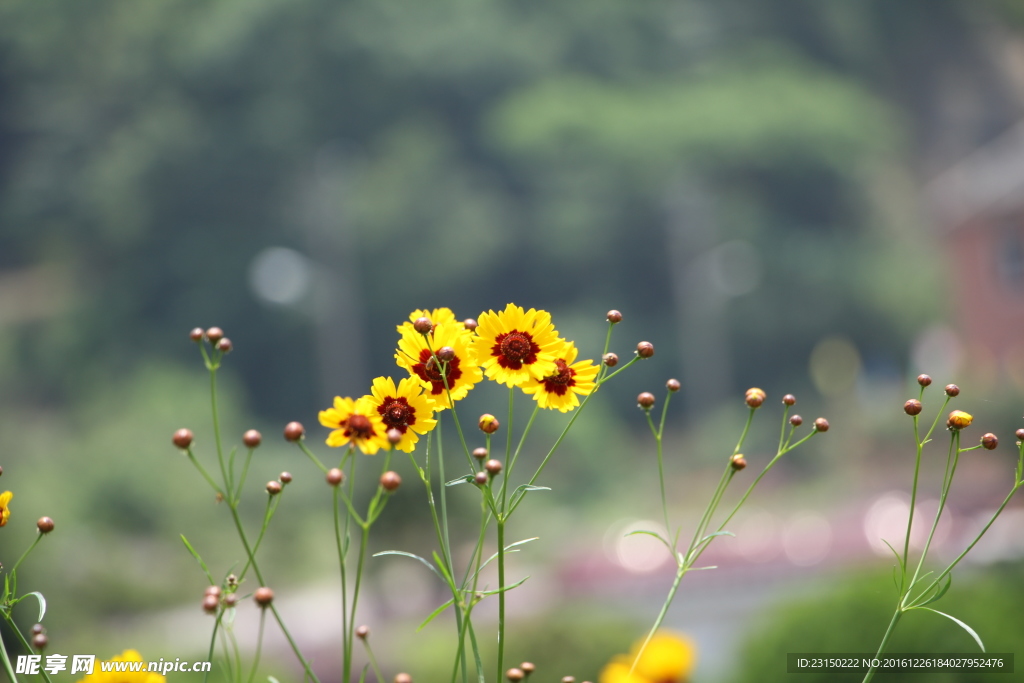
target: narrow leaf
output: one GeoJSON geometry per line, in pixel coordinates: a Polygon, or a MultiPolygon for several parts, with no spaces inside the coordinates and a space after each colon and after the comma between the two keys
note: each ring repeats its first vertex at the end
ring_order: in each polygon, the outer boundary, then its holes
{"type": "Polygon", "coordinates": [[[517,487],[513,493],[513,497],[524,494],[525,492],[534,491],[551,491],[550,487],[529,485],[528,484],[524,484],[517,487]]]}
{"type": "Polygon", "coordinates": [[[434,619],[446,610],[446,609],[454,604],[454,598],[452,598],[434,610],[417,628],[417,633],[421,630],[434,619]]]}
{"type": "MultiPolygon", "coordinates": [[[[511,550],[514,548],[525,544],[535,540],[539,540],[539,536],[527,539],[521,540],[506,546],[505,548],[505,552],[518,552],[518,550],[511,550]]],[[[477,574],[492,561],[498,557],[498,553],[494,553],[484,562],[481,565],[475,574],[477,574]]]]}
{"type": "Polygon", "coordinates": [[[901,570],[901,573],[905,573],[905,567],[902,559],[899,554],[887,540],[881,539],[892,552],[896,558],[901,570]]]}
{"type": "Polygon", "coordinates": [[[625,538],[626,537],[639,534],[651,536],[659,540],[671,553],[672,549],[667,540],[655,532],[646,530],[637,530],[625,534],[625,538]]]}
{"type": "Polygon", "coordinates": [[[489,591],[484,591],[479,593],[479,595],[486,596],[493,595],[511,590],[523,584],[530,577],[526,576],[521,580],[513,584],[505,586],[505,587],[489,591]]]}
{"type": "Polygon", "coordinates": [[[273,676],[268,676],[268,683],[279,683],[278,679],[277,679],[273,676]]]}
{"type": "Polygon", "coordinates": [[[445,486],[453,486],[461,484],[468,483],[474,480],[474,475],[464,475],[453,479],[450,481],[446,482],[445,486]]]}
{"type": "Polygon", "coordinates": [[[185,536],[182,534],[180,536],[186,548],[198,563],[206,575],[211,585],[216,584],[207,566],[198,553],[191,545],[185,536]]]}
{"type": "Polygon", "coordinates": [[[930,599],[920,603],[920,606],[927,605],[935,602],[942,598],[948,591],[951,586],[951,575],[947,575],[946,581],[930,599]]]}
{"type": "Polygon", "coordinates": [[[984,644],[976,632],[964,622],[950,615],[928,607],[919,607],[917,608],[927,610],[943,616],[953,621],[968,633],[978,644],[982,652],[986,652],[984,644]]]}
{"type": "Polygon", "coordinates": [[[429,562],[423,558],[414,554],[402,551],[392,550],[388,551],[382,551],[374,554],[373,557],[377,557],[385,555],[396,555],[410,557],[420,562],[429,569],[444,583],[444,579],[434,566],[429,562]]]}
{"type": "Polygon", "coordinates": [[[44,596],[40,592],[36,591],[27,594],[22,597],[34,596],[37,600],[39,604],[39,614],[37,622],[42,622],[46,611],[46,601],[44,596]]]}

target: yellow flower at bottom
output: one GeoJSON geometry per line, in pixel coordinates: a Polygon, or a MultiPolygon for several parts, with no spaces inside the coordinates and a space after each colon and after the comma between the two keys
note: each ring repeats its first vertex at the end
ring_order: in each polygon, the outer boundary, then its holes
{"type": "Polygon", "coordinates": [[[10,516],[10,510],[8,506],[9,503],[13,497],[13,493],[9,491],[4,491],[0,496],[0,527],[5,526],[10,516]]]}
{"type": "Polygon", "coordinates": [[[557,409],[563,413],[580,406],[576,394],[586,396],[594,390],[596,378],[599,368],[589,360],[573,363],[579,353],[572,342],[567,342],[555,359],[556,367],[554,372],[540,379],[530,378],[522,387],[524,393],[533,395],[542,409],[557,409]]]}
{"type": "Polygon", "coordinates": [[[618,655],[601,671],[599,683],[685,683],[696,665],[696,648],[690,640],[682,636],[665,631],[658,631],[643,650],[642,654],[637,658],[644,641],[640,640],[634,644],[630,656],[618,655]],[[630,670],[636,658],[636,666],[631,676],[630,670]]]}
{"type": "Polygon", "coordinates": [[[351,398],[335,397],[333,406],[319,413],[319,420],[322,425],[333,429],[326,440],[327,446],[340,447],[351,443],[359,448],[364,454],[373,455],[381,448],[389,447],[383,423],[373,404],[365,397],[355,401],[351,398]]]}
{"type": "Polygon", "coordinates": [[[103,662],[96,662],[93,673],[90,673],[76,683],[166,683],[167,678],[159,673],[146,671],[147,665],[138,651],[129,649],[107,661],[112,663],[123,662],[142,662],[141,671],[132,671],[128,670],[122,671],[103,671],[103,662]]]}

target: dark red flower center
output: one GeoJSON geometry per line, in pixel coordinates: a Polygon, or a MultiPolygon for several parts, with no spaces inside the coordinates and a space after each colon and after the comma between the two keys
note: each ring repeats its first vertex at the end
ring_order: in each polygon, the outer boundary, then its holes
{"type": "Polygon", "coordinates": [[[367,439],[373,437],[373,431],[372,424],[366,416],[360,415],[351,415],[346,422],[346,429],[344,433],[347,437],[358,439],[367,439]]]}
{"type": "Polygon", "coordinates": [[[410,426],[415,424],[415,409],[409,405],[406,398],[402,397],[385,397],[381,404],[377,409],[387,429],[393,428],[404,434],[410,426]]]}
{"type": "MultiPolygon", "coordinates": [[[[413,372],[423,380],[431,383],[431,395],[442,395],[445,391],[445,377],[442,373],[442,369],[429,349],[422,349],[419,358],[420,362],[413,365],[413,372]]],[[[461,377],[460,360],[457,356],[447,363],[447,374],[448,389],[454,388],[456,381],[461,377]]]]}
{"type": "Polygon", "coordinates": [[[540,347],[534,342],[533,337],[529,333],[513,330],[509,332],[497,335],[491,350],[492,355],[496,357],[499,364],[505,369],[520,370],[524,365],[529,365],[536,362],[540,347]]]}
{"type": "Polygon", "coordinates": [[[560,396],[564,396],[575,383],[575,372],[564,360],[556,359],[556,372],[542,380],[545,388],[545,391],[560,396]]]}

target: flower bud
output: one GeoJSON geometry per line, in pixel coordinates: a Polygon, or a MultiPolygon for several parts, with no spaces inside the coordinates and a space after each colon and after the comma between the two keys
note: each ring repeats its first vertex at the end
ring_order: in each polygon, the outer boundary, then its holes
{"type": "Polygon", "coordinates": [[[990,450],[994,450],[998,445],[998,440],[997,436],[991,433],[986,433],[981,439],[981,444],[985,449],[990,450]]]}
{"type": "Polygon", "coordinates": [[[183,450],[188,449],[193,441],[193,433],[188,429],[182,428],[175,432],[172,439],[174,445],[183,450]]]}
{"type": "Polygon", "coordinates": [[[766,398],[766,393],[760,388],[755,387],[747,390],[745,396],[745,401],[748,406],[752,408],[757,408],[761,406],[766,398]]]}
{"type": "Polygon", "coordinates": [[[613,324],[616,324],[622,321],[623,317],[621,313],[617,310],[613,309],[607,312],[606,317],[608,321],[613,324]]]}
{"type": "Polygon", "coordinates": [[[262,437],[259,431],[251,429],[244,433],[242,439],[245,446],[251,449],[257,448],[261,443],[262,437]]]}
{"type": "Polygon", "coordinates": [[[500,424],[496,417],[490,414],[484,414],[479,418],[478,427],[485,433],[492,434],[498,430],[500,426],[500,424]]]}
{"type": "Polygon", "coordinates": [[[922,403],[916,399],[909,399],[904,405],[904,409],[905,413],[911,416],[915,416],[921,413],[923,408],[922,403]]]}
{"type": "Polygon", "coordinates": [[[228,593],[224,598],[224,603],[226,607],[233,607],[237,604],[239,595],[236,593],[228,593]]]}
{"type": "Polygon", "coordinates": [[[401,441],[402,437],[402,432],[396,428],[392,427],[387,430],[385,435],[388,441],[392,446],[397,445],[401,441]]]}
{"type": "Polygon", "coordinates": [[[197,327],[190,330],[189,336],[192,341],[197,343],[201,342],[204,336],[204,332],[201,328],[197,327]]]}
{"type": "Polygon", "coordinates": [[[45,627],[40,623],[36,623],[31,627],[30,632],[34,635],[40,634],[45,632],[45,627]]]}
{"type": "Polygon", "coordinates": [[[571,676],[566,676],[561,679],[561,683],[576,683],[576,681],[575,677],[571,676]]]}
{"type": "Polygon", "coordinates": [[[830,426],[828,421],[823,417],[818,417],[814,422],[814,427],[815,431],[822,432],[827,432],[830,426]]]}
{"type": "Polygon", "coordinates": [[[409,674],[405,673],[398,673],[394,679],[394,683],[413,683],[413,679],[409,674]]]}
{"type": "Polygon", "coordinates": [[[795,405],[796,401],[796,397],[791,394],[787,394],[783,396],[782,402],[787,406],[791,406],[795,405]]]}
{"type": "Polygon", "coordinates": [[[637,346],[636,353],[640,358],[645,359],[652,357],[655,351],[653,344],[646,341],[640,341],[637,346]]]}
{"type": "Polygon", "coordinates": [[[305,430],[302,424],[296,421],[292,421],[287,424],[284,430],[284,436],[287,441],[292,442],[297,442],[304,437],[305,430]]]}
{"type": "Polygon", "coordinates": [[[392,492],[398,489],[401,484],[401,477],[395,471],[388,471],[380,476],[380,484],[387,492],[392,492]]]}
{"type": "Polygon", "coordinates": [[[535,671],[535,665],[530,662],[524,662],[520,664],[519,668],[528,676],[535,671]]]}
{"type": "Polygon", "coordinates": [[[364,640],[369,636],[370,632],[370,628],[366,625],[361,625],[355,630],[355,635],[361,639],[364,640]]]}
{"type": "Polygon", "coordinates": [[[506,672],[506,676],[509,681],[517,682],[523,680],[525,677],[525,673],[521,669],[517,668],[511,668],[506,672]]]}
{"type": "Polygon", "coordinates": [[[207,329],[205,335],[212,345],[216,345],[224,336],[224,333],[222,329],[218,327],[212,327],[207,329]]]}
{"type": "Polygon", "coordinates": [[[920,374],[917,378],[918,384],[922,387],[927,387],[932,383],[932,379],[929,375],[925,374],[920,374]]]}
{"type": "Polygon", "coordinates": [[[232,573],[226,577],[226,582],[229,587],[237,587],[238,583],[238,577],[232,573]]]}
{"type": "Polygon", "coordinates": [[[219,597],[211,594],[204,595],[202,606],[204,611],[209,614],[213,614],[217,611],[219,604],[219,597]]]}
{"type": "Polygon", "coordinates": [[[474,483],[479,486],[485,486],[489,481],[489,477],[486,471],[479,471],[474,476],[474,483]]]}
{"type": "Polygon", "coordinates": [[[743,469],[747,466],[747,462],[742,454],[736,454],[732,456],[730,464],[734,470],[739,471],[743,469]]]}
{"type": "Polygon", "coordinates": [[[954,384],[948,384],[945,388],[945,393],[950,397],[956,397],[961,392],[958,386],[954,384]]]}
{"type": "Polygon", "coordinates": [[[292,474],[286,471],[280,473],[279,477],[279,481],[283,484],[288,484],[292,482],[293,478],[292,474]]]}
{"type": "Polygon", "coordinates": [[[499,460],[491,459],[486,462],[484,466],[487,472],[492,476],[496,476],[502,472],[503,466],[499,460]]]}
{"type": "Polygon", "coordinates": [[[419,317],[414,321],[413,326],[415,331],[421,334],[428,334],[432,329],[432,322],[426,317],[419,317]]]}
{"type": "Polygon", "coordinates": [[[268,494],[272,496],[280,494],[282,490],[282,485],[279,481],[275,480],[270,480],[266,485],[266,490],[268,494]]]}
{"type": "Polygon", "coordinates": [[[216,345],[217,349],[223,353],[227,353],[233,350],[233,343],[229,339],[225,337],[220,340],[216,345]]]}
{"type": "Polygon", "coordinates": [[[479,326],[476,320],[472,318],[468,318],[463,321],[464,328],[470,331],[474,331],[479,326]]]}
{"type": "Polygon", "coordinates": [[[253,595],[255,601],[260,607],[265,607],[271,604],[274,598],[274,592],[268,587],[262,586],[257,588],[253,595]]]}
{"type": "Polygon", "coordinates": [[[681,388],[680,382],[676,379],[669,379],[666,383],[667,390],[673,393],[678,392],[681,388]]]}
{"type": "Polygon", "coordinates": [[[216,585],[210,585],[204,590],[204,595],[213,595],[219,599],[222,593],[222,589],[216,585]]]}
{"type": "Polygon", "coordinates": [[[455,351],[452,347],[448,346],[444,346],[437,350],[436,354],[439,360],[443,362],[451,362],[455,357],[455,351]]]}
{"type": "Polygon", "coordinates": [[[32,640],[32,644],[35,649],[40,651],[45,649],[48,643],[48,639],[45,633],[39,633],[34,635],[32,640]]]}
{"type": "Polygon", "coordinates": [[[963,411],[957,410],[953,410],[949,415],[947,422],[947,427],[952,430],[960,430],[967,427],[972,423],[973,419],[972,415],[963,411]]]}
{"type": "Polygon", "coordinates": [[[1015,434],[1018,439],[1024,441],[1024,428],[1016,430],[1015,434]]]}
{"type": "Polygon", "coordinates": [[[637,400],[638,406],[645,410],[649,410],[655,404],[655,398],[653,394],[649,392],[643,392],[637,396],[637,400]]]}
{"type": "Polygon", "coordinates": [[[473,457],[479,460],[484,460],[488,455],[488,450],[483,447],[478,447],[472,453],[473,457]]]}
{"type": "Polygon", "coordinates": [[[37,528],[41,534],[47,534],[53,531],[55,526],[54,521],[49,517],[45,516],[40,518],[37,522],[37,528]]]}
{"type": "Polygon", "coordinates": [[[797,427],[801,426],[803,422],[803,418],[798,414],[795,414],[789,417],[789,422],[793,427],[797,427]]]}
{"type": "Polygon", "coordinates": [[[604,364],[608,367],[613,367],[617,365],[619,359],[616,353],[609,352],[603,356],[603,360],[604,364]]]}
{"type": "Polygon", "coordinates": [[[1,466],[0,468],[0,475],[1,477],[3,473],[3,469],[1,466]]]}
{"type": "Polygon", "coordinates": [[[336,487],[343,483],[345,476],[342,470],[336,468],[332,468],[326,473],[326,482],[333,487],[336,487]]]}

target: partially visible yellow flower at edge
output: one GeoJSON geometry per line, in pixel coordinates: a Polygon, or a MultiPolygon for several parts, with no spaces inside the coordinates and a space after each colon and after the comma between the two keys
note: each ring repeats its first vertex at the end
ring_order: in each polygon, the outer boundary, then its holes
{"type": "Polygon", "coordinates": [[[572,342],[567,342],[560,353],[556,357],[556,367],[554,372],[540,379],[531,378],[521,387],[526,394],[533,395],[539,406],[545,409],[557,409],[562,412],[566,412],[579,406],[577,395],[587,396],[595,389],[595,381],[599,368],[589,360],[574,362],[579,352],[572,342]]]}
{"type": "Polygon", "coordinates": [[[552,323],[550,314],[542,310],[530,309],[526,311],[510,302],[503,311],[496,313],[493,310],[480,314],[474,340],[474,349],[478,360],[488,377],[509,387],[521,386],[532,378],[538,380],[553,373],[555,369],[555,360],[565,343],[558,335],[552,323]]]}
{"type": "Polygon", "coordinates": [[[472,333],[461,323],[453,320],[435,324],[433,330],[425,335],[416,332],[409,322],[398,327],[402,335],[395,356],[397,364],[422,381],[427,397],[433,404],[435,410],[450,408],[451,402],[463,399],[473,387],[484,378],[471,345],[472,333]],[[441,369],[434,357],[444,346],[453,349],[454,356],[447,364],[446,374],[442,376],[441,369]]]}
{"type": "Polygon", "coordinates": [[[322,425],[333,430],[326,439],[326,445],[333,447],[340,447],[351,443],[359,448],[365,454],[372,455],[382,448],[389,448],[383,422],[376,410],[376,406],[366,397],[355,400],[345,397],[335,397],[333,407],[319,412],[319,420],[322,425]]]}
{"type": "Polygon", "coordinates": [[[10,510],[8,506],[13,497],[13,493],[9,491],[4,491],[0,496],[0,527],[5,526],[10,516],[10,510]]]}
{"type": "Polygon", "coordinates": [[[76,683],[166,683],[166,677],[156,672],[145,671],[146,664],[139,652],[130,649],[124,651],[121,655],[113,657],[109,662],[143,662],[142,671],[111,671],[103,672],[100,661],[95,664],[93,673],[87,675],[76,683]]]}
{"type": "Polygon", "coordinates": [[[397,386],[391,377],[378,377],[372,382],[371,394],[366,397],[382,420],[385,430],[395,428],[402,434],[402,438],[395,447],[405,452],[412,452],[418,440],[418,435],[427,433],[436,426],[437,421],[433,417],[432,403],[422,394],[422,385],[418,378],[403,378],[397,386]]]}
{"type": "Polygon", "coordinates": [[[955,410],[950,413],[947,421],[947,425],[950,429],[957,430],[963,429],[971,424],[973,420],[973,416],[970,414],[959,410],[955,410]]]}
{"type": "Polygon", "coordinates": [[[636,662],[636,666],[631,676],[630,669],[644,643],[643,638],[634,644],[630,655],[618,655],[600,672],[599,683],[685,683],[694,669],[696,662],[696,649],[692,641],[680,635],[665,631],[658,631],[652,638],[636,662]]]}

